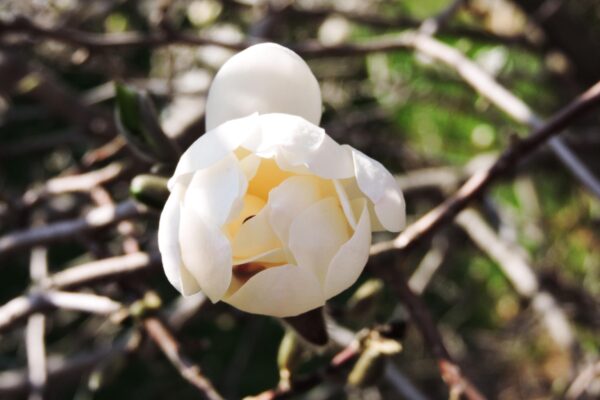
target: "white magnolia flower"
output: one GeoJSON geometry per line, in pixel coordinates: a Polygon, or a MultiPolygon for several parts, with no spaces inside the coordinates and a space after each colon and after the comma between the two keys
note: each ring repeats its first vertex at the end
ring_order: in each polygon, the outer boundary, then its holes
{"type": "Polygon", "coordinates": [[[403,197],[392,175],[379,163],[347,145],[339,145],[317,126],[320,116],[321,100],[316,80],[302,59],[289,50],[273,44],[264,44],[251,47],[230,59],[217,74],[208,98],[207,121],[210,130],[201,137],[183,154],[169,183],[171,194],[161,215],[158,240],[167,279],[185,296],[202,291],[214,302],[222,300],[244,311],[280,317],[294,316],[323,305],[325,301],[346,289],[357,280],[368,259],[372,231],[383,230],[398,231],[404,226],[405,212],[403,197]]]}

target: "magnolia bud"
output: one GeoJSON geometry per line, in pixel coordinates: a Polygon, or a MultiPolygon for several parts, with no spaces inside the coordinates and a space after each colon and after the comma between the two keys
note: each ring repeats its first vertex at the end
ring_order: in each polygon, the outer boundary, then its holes
{"type": "Polygon", "coordinates": [[[144,204],[159,210],[162,209],[169,195],[169,191],[167,187],[167,179],[155,175],[143,174],[137,176],[131,181],[130,190],[130,194],[138,201],[144,204]]]}
{"type": "Polygon", "coordinates": [[[280,374],[280,378],[282,382],[289,382],[291,374],[293,373],[301,362],[304,354],[304,346],[303,344],[295,332],[291,330],[286,330],[285,334],[280,344],[277,358],[280,374]]]}
{"type": "Polygon", "coordinates": [[[356,291],[348,301],[348,316],[354,321],[364,326],[366,324],[373,321],[375,316],[376,311],[383,292],[383,284],[380,279],[370,279],[363,283],[356,291]]]}

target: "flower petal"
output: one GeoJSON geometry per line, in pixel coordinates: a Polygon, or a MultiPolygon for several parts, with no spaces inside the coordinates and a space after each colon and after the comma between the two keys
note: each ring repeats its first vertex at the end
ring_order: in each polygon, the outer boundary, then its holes
{"type": "Polygon", "coordinates": [[[261,163],[261,158],[253,154],[249,154],[243,158],[239,161],[241,170],[242,170],[248,182],[252,180],[255,176],[261,163]]]}
{"type": "Polygon", "coordinates": [[[340,179],[354,176],[354,168],[351,155],[341,146],[328,136],[323,129],[299,117],[286,114],[266,114],[259,117],[261,128],[260,134],[250,138],[241,145],[261,157],[275,159],[280,168],[287,171],[304,174],[311,173],[326,179],[340,179]]]}
{"type": "Polygon", "coordinates": [[[281,248],[269,250],[263,253],[254,255],[250,257],[244,258],[233,258],[233,266],[235,266],[252,262],[259,264],[262,263],[272,265],[284,264],[287,262],[286,257],[285,251],[281,248]]]}
{"type": "Polygon", "coordinates": [[[333,258],[340,248],[350,237],[348,224],[345,216],[335,197],[328,197],[314,204],[298,215],[291,224],[288,246],[297,261],[298,265],[311,269],[321,282],[325,282],[328,267],[333,258]]]}
{"type": "Polygon", "coordinates": [[[203,292],[214,302],[219,301],[225,293],[231,281],[232,276],[231,259],[232,261],[231,247],[227,238],[217,226],[207,223],[192,209],[182,204],[181,209],[179,236],[182,259],[187,269],[195,278],[203,292]]]}
{"type": "Polygon", "coordinates": [[[230,296],[223,300],[241,310],[252,313],[281,317],[288,317],[298,315],[323,305],[324,301],[320,283],[313,273],[307,268],[288,264],[283,266],[269,268],[256,274],[230,296]]]}
{"type": "Polygon", "coordinates": [[[161,255],[163,267],[168,280],[179,292],[186,296],[194,294],[200,291],[200,287],[193,276],[187,270],[184,266],[179,246],[180,205],[180,195],[178,191],[171,194],[167,200],[160,217],[158,233],[158,244],[161,255]]]}
{"type": "Polygon", "coordinates": [[[281,184],[285,180],[293,176],[292,173],[281,170],[274,160],[268,159],[261,159],[260,164],[252,180],[249,182],[248,193],[263,199],[266,201],[271,190],[281,184]]]}
{"type": "Polygon", "coordinates": [[[208,168],[196,171],[188,185],[184,200],[185,208],[192,208],[201,219],[211,225],[221,226],[227,222],[232,214],[237,215],[241,209],[241,199],[245,192],[247,183],[236,158],[230,154],[208,168]]]}
{"type": "Polygon", "coordinates": [[[237,148],[250,137],[258,135],[259,131],[258,113],[246,116],[226,122],[207,132],[198,139],[184,152],[179,161],[172,177],[169,181],[168,185],[171,190],[176,182],[189,174],[208,167],[222,159],[237,148]]]}
{"type": "Polygon", "coordinates": [[[246,258],[261,254],[274,249],[281,248],[282,244],[271,228],[268,217],[269,213],[268,206],[265,206],[259,213],[242,224],[232,242],[232,253],[235,258],[246,258]]]}
{"type": "Polygon", "coordinates": [[[373,202],[376,216],[380,223],[389,231],[396,232],[401,230],[405,224],[405,205],[402,193],[395,179],[378,161],[374,160],[355,149],[348,147],[353,156],[356,178],[358,186],[362,192],[373,202]]]}
{"type": "Polygon", "coordinates": [[[332,180],[337,195],[343,210],[348,222],[352,228],[352,229],[356,229],[356,219],[352,207],[350,200],[342,183],[338,180],[332,180]]]}
{"type": "Polygon", "coordinates": [[[231,241],[236,235],[244,222],[244,221],[253,216],[257,215],[262,209],[266,203],[263,199],[253,195],[247,194],[243,199],[242,209],[235,219],[229,222],[225,227],[225,231],[231,241]]]}
{"type": "Polygon", "coordinates": [[[270,213],[269,220],[274,231],[280,239],[282,243],[287,244],[289,240],[289,233],[292,222],[297,216],[311,205],[317,202],[322,197],[318,178],[311,176],[295,176],[287,179],[270,192],[268,201],[270,213]]]}
{"type": "Polygon", "coordinates": [[[264,43],[250,47],[230,58],[216,74],[209,91],[206,108],[206,119],[207,129],[211,129],[229,120],[257,112],[261,114],[278,112],[300,116],[316,124],[320,122],[322,108],[319,84],[306,63],[293,51],[273,43],[264,43]]]}
{"type": "Polygon", "coordinates": [[[366,200],[363,199],[362,213],[353,236],[345,243],[341,247],[332,260],[327,271],[324,288],[325,298],[330,298],[338,294],[349,287],[358,279],[368,260],[371,241],[370,219],[368,210],[366,206],[366,200]]]}

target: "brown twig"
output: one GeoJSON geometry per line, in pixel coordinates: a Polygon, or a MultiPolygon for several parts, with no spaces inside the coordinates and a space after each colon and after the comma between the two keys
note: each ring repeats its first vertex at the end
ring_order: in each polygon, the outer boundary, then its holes
{"type": "Polygon", "coordinates": [[[575,345],[575,338],[566,315],[556,300],[550,293],[541,290],[538,278],[520,250],[504,240],[490,227],[479,213],[471,208],[461,212],[456,218],[456,222],[469,236],[474,243],[499,265],[501,270],[519,295],[524,299],[530,301],[534,310],[538,313],[546,327],[548,333],[560,347],[567,350],[575,345]]]}
{"type": "Polygon", "coordinates": [[[425,35],[433,36],[436,33],[449,22],[452,18],[460,9],[466,2],[466,0],[454,0],[445,8],[441,12],[434,16],[425,20],[419,27],[419,32],[425,35]]]}
{"type": "Polygon", "coordinates": [[[56,291],[50,291],[46,292],[34,293],[29,295],[17,297],[0,307],[0,333],[10,329],[28,317],[35,313],[42,313],[52,309],[60,308],[104,315],[109,315],[121,309],[121,304],[106,297],[84,293],[76,293],[56,291]]]}
{"type": "MultiPolygon", "coordinates": [[[[22,16],[12,21],[0,23],[0,36],[8,34],[25,34],[33,37],[49,39],[94,50],[115,50],[136,47],[161,47],[175,44],[194,46],[205,46],[212,45],[233,50],[240,50],[254,43],[253,41],[221,41],[199,36],[170,29],[158,32],[145,33],[141,32],[132,32],[105,34],[87,32],[63,27],[46,27],[22,16]]],[[[331,15],[339,15],[355,22],[387,28],[415,28],[423,25],[423,21],[414,20],[409,18],[383,18],[377,15],[372,15],[328,8],[314,9],[288,8],[287,11],[303,17],[323,17],[331,15]]],[[[530,47],[532,45],[522,36],[503,36],[469,28],[444,28],[445,33],[458,36],[467,36],[478,40],[530,47]]],[[[321,55],[328,55],[324,50],[321,55]]]]}
{"type": "MultiPolygon", "coordinates": [[[[297,4],[287,10],[303,18],[325,18],[329,16],[339,16],[353,22],[378,28],[395,29],[417,28],[422,27],[425,21],[418,20],[404,15],[396,16],[392,17],[360,11],[361,12],[357,12],[350,10],[328,7],[316,8],[303,8],[297,4]]],[[[468,37],[473,39],[491,43],[499,43],[509,45],[513,45],[530,48],[536,47],[523,35],[506,35],[488,32],[483,30],[460,26],[443,26],[443,33],[447,36],[468,37]]],[[[439,14],[437,18],[444,24],[445,15],[451,15],[455,12],[452,5],[439,14]]]]}
{"type": "MultiPolygon", "coordinates": [[[[539,129],[544,125],[544,121],[524,102],[510,91],[501,85],[482,68],[477,64],[469,59],[458,50],[424,34],[415,34],[411,40],[411,46],[421,53],[452,68],[464,81],[470,85],[481,95],[516,121],[529,127],[534,130],[539,129]]],[[[560,138],[552,138],[549,143],[551,149],[576,178],[594,194],[600,198],[600,182],[560,138]]]]}
{"type": "Polygon", "coordinates": [[[600,82],[590,88],[569,104],[558,112],[543,125],[526,138],[516,141],[504,151],[496,161],[488,168],[475,174],[452,196],[411,225],[394,240],[375,244],[371,248],[371,255],[395,249],[405,251],[416,245],[419,241],[428,236],[459,213],[472,201],[478,197],[491,182],[510,171],[519,162],[537,149],[551,137],[559,133],[575,120],[600,102],[600,82]]]}
{"type": "Polygon", "coordinates": [[[353,343],[346,347],[336,354],[325,369],[313,373],[298,379],[295,379],[287,385],[281,385],[276,388],[270,389],[254,396],[248,397],[248,400],[266,400],[287,399],[306,392],[324,381],[327,377],[337,375],[339,371],[347,367],[357,360],[360,354],[360,347],[353,343]]]}
{"type": "MultiPolygon", "coordinates": [[[[25,342],[27,358],[28,372],[28,379],[30,386],[29,400],[43,400],[48,373],[46,362],[45,327],[45,316],[41,313],[34,313],[28,319],[25,331],[25,342]]],[[[47,276],[48,272],[47,249],[43,247],[32,248],[30,260],[30,277],[33,285],[39,285],[39,282],[47,276]]]]}
{"type": "Polygon", "coordinates": [[[150,33],[132,32],[109,34],[98,34],[61,27],[46,27],[25,17],[21,16],[12,21],[0,23],[0,37],[8,33],[18,33],[47,38],[94,50],[107,49],[113,50],[122,48],[143,47],[159,47],[174,44],[198,46],[214,45],[235,50],[240,50],[248,46],[248,43],[218,41],[208,38],[203,38],[185,33],[172,31],[162,31],[158,33],[150,33]]]}
{"type": "Polygon", "coordinates": [[[100,207],[93,209],[82,218],[52,223],[44,226],[36,227],[10,233],[0,237],[0,256],[6,255],[10,253],[37,245],[53,243],[69,239],[86,232],[106,227],[114,224],[122,220],[138,217],[147,213],[149,211],[144,207],[131,201],[125,201],[115,206],[110,206],[100,207]]]}
{"type": "Polygon", "coordinates": [[[447,349],[441,336],[426,306],[423,302],[420,297],[413,293],[409,287],[403,274],[400,268],[391,269],[389,265],[378,264],[378,265],[373,264],[372,269],[387,282],[398,297],[407,308],[412,318],[422,335],[429,349],[436,359],[443,380],[448,384],[451,393],[463,393],[469,400],[481,400],[485,398],[463,374],[458,366],[453,360],[447,349]]]}
{"type": "Polygon", "coordinates": [[[131,274],[148,270],[160,264],[160,256],[156,253],[151,254],[140,252],[122,256],[118,256],[90,262],[66,269],[49,276],[43,283],[44,286],[56,289],[71,289],[92,284],[101,281],[127,278],[131,274]]]}
{"type": "Polygon", "coordinates": [[[97,186],[106,184],[119,178],[126,169],[123,163],[115,162],[103,167],[89,172],[73,175],[60,176],[47,180],[41,187],[28,190],[23,197],[23,201],[25,205],[30,205],[34,204],[43,198],[52,195],[75,192],[88,192],[97,186]]]}
{"type": "Polygon", "coordinates": [[[569,400],[581,399],[584,394],[590,387],[593,384],[594,380],[600,377],[600,361],[597,361],[584,367],[570,384],[565,394],[565,398],[569,400]]]}
{"type": "MultiPolygon", "coordinates": [[[[64,387],[66,383],[72,384],[79,381],[83,375],[89,372],[99,364],[121,354],[131,352],[137,348],[140,342],[138,333],[130,331],[125,334],[123,338],[108,346],[101,347],[89,352],[80,353],[68,358],[56,355],[47,357],[47,368],[48,378],[47,385],[49,389],[60,387],[64,387]]],[[[0,398],[20,398],[29,388],[27,376],[27,371],[19,370],[13,370],[0,373],[0,398]]]]}
{"type": "MultiPolygon", "coordinates": [[[[86,132],[101,136],[114,136],[116,129],[111,113],[101,107],[89,106],[83,103],[78,94],[66,85],[48,69],[39,63],[35,63],[19,55],[15,52],[0,51],[0,75],[4,78],[0,82],[0,92],[10,93],[15,91],[32,97],[44,105],[46,109],[70,122],[86,132]]],[[[0,21],[0,40],[2,37],[3,25],[0,21]]]]}
{"type": "Polygon", "coordinates": [[[156,317],[148,317],[143,320],[143,326],[151,338],[159,347],[172,364],[177,368],[181,376],[197,388],[204,397],[210,400],[222,400],[222,396],[216,391],[208,379],[204,377],[199,366],[189,359],[186,355],[181,352],[181,345],[161,320],[156,317]]]}

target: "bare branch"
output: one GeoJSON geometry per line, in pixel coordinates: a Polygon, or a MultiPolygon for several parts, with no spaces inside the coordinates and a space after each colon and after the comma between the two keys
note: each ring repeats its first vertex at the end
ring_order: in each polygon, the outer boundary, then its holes
{"type": "MultiPolygon", "coordinates": [[[[49,356],[47,362],[48,377],[47,382],[47,387],[60,387],[67,383],[72,384],[79,381],[81,376],[89,372],[98,364],[121,354],[133,351],[137,348],[140,342],[139,335],[135,332],[130,331],[125,334],[122,340],[118,340],[112,345],[99,348],[91,352],[81,353],[69,358],[56,355],[49,356]]],[[[28,389],[28,384],[27,371],[19,370],[0,372],[0,398],[9,398],[16,397],[25,393],[28,389]]]]}
{"type": "MultiPolygon", "coordinates": [[[[114,136],[116,130],[111,112],[99,107],[93,107],[85,105],[74,91],[66,85],[48,69],[41,64],[37,64],[23,57],[19,56],[16,52],[0,51],[0,74],[3,78],[0,82],[0,92],[10,93],[18,90],[29,95],[44,105],[46,109],[79,127],[84,131],[101,136],[114,136]]],[[[0,21],[0,40],[3,33],[3,23],[0,21]]]]}
{"type": "Polygon", "coordinates": [[[334,356],[325,370],[316,372],[307,376],[295,380],[290,384],[267,390],[254,396],[247,397],[248,400],[272,400],[289,398],[295,395],[304,393],[320,384],[329,376],[333,376],[354,362],[360,354],[360,349],[355,342],[344,348],[334,356]]]}
{"type": "Polygon", "coordinates": [[[8,302],[0,308],[0,333],[12,328],[15,325],[35,313],[42,313],[52,309],[59,308],[85,312],[103,315],[109,315],[121,309],[121,304],[105,297],[92,294],[82,293],[75,293],[55,291],[35,293],[26,296],[20,296],[8,302]]]}
{"type": "Polygon", "coordinates": [[[144,207],[131,201],[125,201],[115,206],[108,206],[95,208],[89,212],[82,218],[59,222],[10,233],[0,237],[0,256],[37,245],[53,243],[69,239],[90,231],[112,225],[119,221],[140,216],[145,214],[149,211],[144,207]]]}
{"type": "Polygon", "coordinates": [[[85,173],[75,175],[61,176],[50,179],[41,187],[27,191],[23,197],[25,204],[29,205],[33,204],[42,198],[51,195],[73,192],[87,192],[97,186],[105,184],[115,180],[121,176],[125,169],[124,165],[119,162],[115,162],[102,168],[85,173]]]}
{"type": "Polygon", "coordinates": [[[138,32],[130,32],[110,34],[97,34],[61,27],[45,27],[25,17],[21,16],[10,22],[0,22],[0,36],[9,33],[22,33],[38,37],[48,38],[73,45],[97,50],[102,49],[113,49],[139,47],[159,47],[174,44],[198,46],[214,45],[235,50],[239,50],[248,47],[249,43],[216,41],[209,38],[204,38],[184,33],[172,31],[146,34],[138,32]]]}
{"type": "Polygon", "coordinates": [[[581,399],[582,397],[595,380],[600,376],[600,361],[597,361],[588,365],[584,368],[579,373],[572,382],[566,391],[565,398],[569,400],[581,399]]]}
{"type": "Polygon", "coordinates": [[[452,18],[466,2],[466,0],[452,0],[450,4],[439,13],[432,17],[425,20],[419,27],[419,32],[425,35],[433,36],[445,25],[449,22],[452,18]]]}
{"type": "Polygon", "coordinates": [[[556,343],[564,349],[570,349],[576,342],[567,317],[552,295],[545,291],[541,291],[538,279],[528,262],[523,258],[522,253],[506,242],[489,226],[477,211],[468,209],[461,212],[456,219],[457,224],[466,232],[474,243],[499,265],[504,274],[521,297],[531,301],[534,309],[540,315],[549,335],[553,338],[556,343]]]}
{"type": "MultiPolygon", "coordinates": [[[[455,71],[481,95],[518,122],[526,125],[535,131],[545,126],[543,120],[524,102],[497,82],[477,64],[469,59],[459,51],[435,39],[423,34],[417,34],[412,39],[412,46],[421,53],[445,64],[455,71]]],[[[580,181],[596,196],[600,198],[600,183],[589,170],[563,142],[561,138],[551,138],[549,145],[559,158],[580,181]]]]}
{"type": "Polygon", "coordinates": [[[204,397],[210,400],[222,400],[222,396],[216,391],[208,379],[204,377],[199,366],[184,355],[181,351],[181,345],[161,320],[155,317],[150,317],[143,320],[144,327],[152,339],[159,347],[172,364],[176,367],[184,379],[185,379],[197,388],[204,397]]]}
{"type": "Polygon", "coordinates": [[[44,391],[47,379],[46,354],[44,339],[45,329],[45,316],[39,312],[29,317],[25,333],[25,343],[27,354],[28,376],[28,381],[31,389],[30,393],[29,400],[42,400],[44,397],[44,391]]]}
{"type": "Polygon", "coordinates": [[[441,335],[438,330],[426,306],[420,297],[413,293],[406,281],[400,268],[392,268],[388,265],[378,265],[372,264],[373,271],[388,283],[394,292],[407,308],[411,316],[421,333],[429,349],[436,359],[443,379],[448,385],[451,393],[455,392],[462,393],[469,399],[473,400],[486,399],[462,373],[459,367],[453,360],[445,345],[441,335]]]}
{"type": "Polygon", "coordinates": [[[160,264],[160,257],[157,253],[151,254],[140,252],[121,256],[113,257],[87,263],[72,267],[56,273],[47,278],[43,283],[45,287],[49,287],[57,289],[70,289],[92,284],[100,281],[114,279],[125,278],[134,273],[148,270],[160,264]]]}
{"type": "Polygon", "coordinates": [[[420,295],[423,293],[431,280],[444,261],[449,248],[447,238],[440,236],[436,236],[433,240],[432,246],[408,280],[408,285],[415,294],[420,295]]]}
{"type": "MultiPolygon", "coordinates": [[[[30,316],[27,322],[25,333],[25,343],[27,356],[28,374],[28,378],[31,389],[29,399],[32,400],[42,400],[44,397],[44,392],[47,379],[46,353],[45,338],[45,316],[41,313],[37,313],[30,316]]],[[[32,250],[30,260],[30,276],[33,284],[38,285],[41,280],[46,277],[48,272],[47,249],[43,247],[37,247],[32,250]]]]}
{"type": "Polygon", "coordinates": [[[393,241],[377,243],[371,247],[371,254],[376,254],[394,249],[405,251],[417,244],[420,240],[431,234],[465,208],[469,203],[477,198],[491,182],[510,171],[517,163],[532,153],[553,135],[557,134],[583,114],[600,103],[600,81],[582,94],[568,105],[558,112],[543,125],[526,138],[516,141],[502,153],[498,159],[488,168],[475,174],[452,196],[408,227],[393,241]]]}

